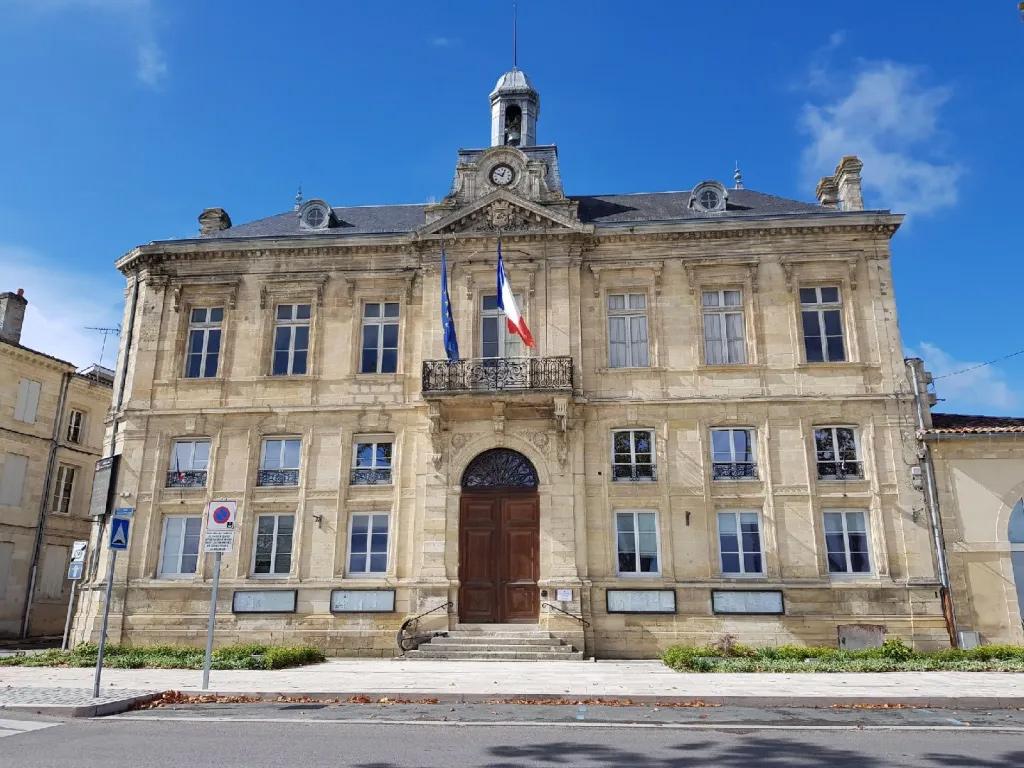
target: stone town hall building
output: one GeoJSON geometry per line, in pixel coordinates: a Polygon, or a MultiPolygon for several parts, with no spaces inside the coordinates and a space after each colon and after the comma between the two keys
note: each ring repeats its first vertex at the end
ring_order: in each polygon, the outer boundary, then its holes
{"type": "MultiPolygon", "coordinates": [[[[451,191],[437,204],[336,207],[315,198],[290,211],[238,226],[219,207],[203,211],[199,237],[139,245],[116,263],[127,279],[125,319],[108,450],[121,456],[114,506],[135,506],[130,554],[118,560],[111,623],[112,642],[199,642],[205,627],[213,558],[199,555],[204,506],[212,499],[238,500],[236,544],[223,563],[217,639],[314,643],[333,653],[392,655],[396,629],[406,617],[451,603],[422,622],[429,628],[518,623],[538,625],[591,656],[650,656],[672,642],[709,642],[728,632],[747,643],[836,643],[850,625],[876,624],[925,648],[948,644],[922,495],[912,487],[911,407],[893,293],[889,243],[903,217],[862,206],[859,159],[847,156],[818,186],[815,204],[692,178],[690,191],[601,195],[567,195],[556,146],[536,144],[540,99],[523,71],[503,74],[491,95],[491,147],[458,150],[451,191]],[[496,246],[499,233],[510,282],[537,343],[531,350],[509,332],[496,303],[496,246]],[[448,255],[451,303],[463,359],[447,361],[442,341],[440,260],[442,243],[448,255]]],[[[97,636],[105,548],[76,620],[77,639],[97,636]]]]}

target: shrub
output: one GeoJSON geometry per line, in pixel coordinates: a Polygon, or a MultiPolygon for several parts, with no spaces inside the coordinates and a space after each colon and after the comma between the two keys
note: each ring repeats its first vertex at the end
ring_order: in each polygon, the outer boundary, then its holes
{"type": "Polygon", "coordinates": [[[324,654],[318,649],[307,646],[296,646],[292,647],[270,647],[264,655],[265,669],[278,669],[320,663],[326,660],[324,654]]]}
{"type": "Polygon", "coordinates": [[[892,637],[885,640],[880,650],[880,655],[886,659],[898,662],[908,661],[916,656],[915,651],[905,644],[901,638],[897,637],[892,637]]]}

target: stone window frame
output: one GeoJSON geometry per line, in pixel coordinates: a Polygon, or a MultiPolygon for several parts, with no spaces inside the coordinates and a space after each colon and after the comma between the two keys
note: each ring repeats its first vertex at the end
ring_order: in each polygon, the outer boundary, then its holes
{"type": "Polygon", "coordinates": [[[202,542],[204,525],[202,513],[176,513],[160,515],[160,523],[158,528],[159,536],[154,578],[163,581],[194,581],[202,575],[204,556],[202,542]],[[172,519],[198,519],[200,524],[196,569],[190,573],[184,573],[180,572],[182,552],[178,550],[177,555],[179,571],[169,572],[163,572],[163,564],[165,552],[168,521],[172,519]]]}
{"type": "Polygon", "coordinates": [[[88,411],[76,405],[69,407],[65,427],[65,442],[76,445],[84,445],[87,441],[87,437],[88,411]],[[76,421],[75,417],[76,413],[78,417],[76,421]]]}
{"type": "MultiPolygon", "coordinates": [[[[606,354],[609,369],[617,370],[624,369],[646,369],[651,367],[651,347],[650,298],[647,290],[624,288],[621,293],[613,289],[609,289],[604,295],[606,320],[605,335],[607,343],[606,354]],[[632,325],[627,319],[642,316],[645,322],[646,335],[645,339],[647,363],[643,365],[634,364],[618,366],[612,364],[612,341],[611,322],[613,318],[621,318],[626,319],[626,324],[627,335],[632,336],[630,332],[632,325]],[[642,296],[644,304],[642,310],[628,306],[632,296],[642,296]],[[613,296],[623,296],[625,307],[613,309],[609,305],[613,296]]],[[[627,346],[627,357],[633,358],[631,337],[625,342],[627,346]]]]}
{"type": "MultiPolygon", "coordinates": [[[[756,425],[744,423],[740,424],[719,423],[715,422],[707,426],[707,443],[706,452],[709,462],[710,479],[712,483],[763,482],[764,468],[761,461],[762,450],[759,443],[760,431],[756,425]],[[716,478],[714,472],[715,456],[714,445],[714,433],[720,431],[744,431],[748,433],[748,440],[751,447],[753,471],[753,477],[731,477],[716,478]]],[[[731,453],[734,453],[734,447],[731,442],[731,453]]],[[[730,462],[734,463],[746,463],[744,462],[730,462]]]]}
{"type": "Polygon", "coordinates": [[[350,441],[351,453],[348,463],[348,471],[349,475],[347,485],[352,488],[366,489],[379,488],[394,488],[397,484],[396,470],[398,455],[398,442],[395,434],[387,432],[365,433],[358,432],[353,434],[350,441]],[[357,483],[353,481],[356,469],[361,469],[356,465],[358,444],[370,443],[374,444],[387,443],[391,445],[390,480],[386,483],[357,483]]]}
{"type": "Polygon", "coordinates": [[[366,508],[358,508],[350,510],[346,517],[344,530],[345,534],[343,551],[342,574],[344,579],[387,581],[395,577],[396,560],[395,551],[396,539],[395,520],[396,516],[391,509],[383,509],[379,504],[366,508]],[[388,525],[387,532],[386,562],[384,571],[351,571],[352,539],[355,516],[367,516],[371,518],[366,551],[366,568],[370,563],[370,549],[372,545],[372,518],[376,516],[386,517],[388,525]]]}
{"type": "Polygon", "coordinates": [[[194,490],[204,491],[209,488],[214,460],[215,441],[213,435],[197,434],[183,434],[169,437],[166,441],[168,449],[161,465],[166,468],[163,480],[160,484],[161,488],[178,492],[194,490]],[[184,469],[175,469],[172,463],[176,454],[176,446],[180,443],[200,443],[205,441],[208,445],[206,470],[184,469]],[[168,485],[168,479],[171,473],[176,472],[187,472],[204,471],[206,475],[205,482],[200,486],[168,485]]]}
{"type": "Polygon", "coordinates": [[[588,263],[592,278],[593,297],[599,301],[600,327],[598,331],[601,342],[594,345],[595,361],[595,374],[635,374],[639,371],[657,371],[664,370],[662,339],[662,314],[660,305],[663,283],[664,261],[627,262],[620,261],[613,263],[588,263]],[[635,293],[646,292],[648,348],[648,365],[643,367],[611,368],[608,299],[609,294],[635,293]]]}
{"type": "Polygon", "coordinates": [[[306,450],[309,442],[309,436],[304,431],[261,434],[259,438],[256,459],[255,487],[263,491],[296,490],[302,487],[305,481],[306,450]],[[264,468],[266,445],[269,441],[289,441],[294,440],[299,442],[298,467],[264,468]],[[297,473],[297,482],[293,484],[284,484],[276,485],[259,483],[259,471],[290,471],[294,469],[297,473]]]}
{"type": "Polygon", "coordinates": [[[865,364],[866,360],[858,324],[858,281],[857,276],[859,257],[850,255],[831,258],[816,256],[803,256],[781,257],[779,263],[782,268],[791,303],[791,338],[798,347],[793,351],[797,370],[856,367],[865,364]],[[841,301],[841,315],[846,361],[807,362],[802,322],[802,307],[799,294],[801,288],[817,288],[821,287],[838,287],[841,301]]]}
{"type": "MultiPolygon", "coordinates": [[[[860,425],[846,422],[831,422],[819,423],[815,422],[811,425],[810,444],[811,460],[814,482],[827,484],[856,483],[862,483],[868,480],[868,463],[864,448],[862,436],[862,429],[860,425]],[[840,478],[821,475],[818,467],[819,463],[816,436],[817,430],[832,430],[833,440],[833,453],[837,453],[836,441],[838,429],[848,429],[852,431],[854,442],[855,460],[860,466],[860,475],[840,478]]],[[[832,461],[839,462],[838,458],[832,461]]]]}
{"type": "Polygon", "coordinates": [[[613,560],[613,568],[612,572],[615,578],[631,580],[644,579],[662,579],[666,572],[666,565],[663,551],[661,510],[653,507],[617,506],[611,510],[611,549],[613,560]],[[635,571],[621,571],[619,565],[618,522],[619,514],[632,514],[634,523],[633,533],[637,556],[637,565],[639,569],[639,532],[637,524],[637,514],[650,514],[654,516],[657,565],[657,569],[651,572],[635,571]]]}
{"type": "Polygon", "coordinates": [[[80,485],[78,481],[81,470],[80,466],[64,462],[59,462],[49,494],[48,512],[52,514],[71,515],[75,502],[75,497],[80,485]],[[66,494],[64,490],[64,483],[70,473],[70,482],[66,494]]]}
{"type": "Polygon", "coordinates": [[[299,538],[299,514],[295,511],[256,510],[252,516],[251,555],[248,574],[249,578],[263,580],[285,580],[293,577],[297,571],[296,567],[298,561],[296,548],[299,538]],[[274,527],[271,554],[271,568],[274,569],[277,552],[280,518],[288,516],[292,518],[291,540],[289,550],[289,567],[287,572],[277,572],[272,570],[267,573],[256,573],[256,561],[259,532],[259,522],[262,517],[274,517],[274,527]]]}
{"type": "MultiPolygon", "coordinates": [[[[223,382],[229,378],[227,374],[232,362],[234,324],[240,278],[229,280],[208,280],[182,278],[171,280],[169,293],[172,311],[177,314],[173,354],[163,364],[164,379],[180,384],[223,382]],[[193,308],[208,308],[223,307],[223,317],[221,323],[221,336],[217,375],[212,377],[186,377],[187,358],[191,312],[193,308]]],[[[170,329],[175,327],[169,323],[170,329]]]]}
{"type": "MultiPolygon", "coordinates": [[[[481,359],[483,334],[483,296],[496,294],[496,260],[496,254],[478,263],[457,265],[460,280],[464,283],[466,301],[472,309],[461,327],[456,314],[456,324],[460,331],[466,332],[472,352],[468,359],[481,359]]],[[[505,266],[520,311],[535,339],[535,347],[533,351],[520,341],[523,357],[542,356],[547,338],[547,329],[544,324],[533,318],[532,312],[538,308],[535,304],[538,263],[518,261],[510,266],[506,259],[505,266]]],[[[503,257],[510,253],[525,254],[513,248],[505,248],[503,257]]],[[[455,282],[454,269],[450,263],[450,277],[453,287],[455,282]]]]}
{"type": "MultiPolygon", "coordinates": [[[[622,486],[650,484],[659,483],[659,474],[658,470],[661,465],[658,448],[658,430],[653,426],[639,424],[626,426],[615,426],[608,430],[607,456],[609,457],[609,483],[614,486],[622,486]],[[615,477],[615,435],[621,432],[631,432],[630,447],[631,460],[635,455],[635,448],[631,433],[640,432],[648,432],[650,436],[652,461],[651,466],[652,478],[623,478],[619,481],[615,477]]],[[[636,467],[635,459],[627,466],[636,467]]]]}
{"type": "Polygon", "coordinates": [[[263,380],[276,382],[303,381],[319,377],[322,372],[322,346],[320,342],[325,289],[329,278],[326,274],[312,275],[299,275],[279,274],[264,280],[260,287],[260,319],[258,333],[259,364],[258,374],[263,380]],[[309,304],[310,308],[309,335],[306,372],[302,374],[273,374],[274,337],[277,324],[276,314],[278,305],[295,305],[309,304]]]}
{"type": "Polygon", "coordinates": [[[820,538],[823,568],[825,577],[830,579],[844,581],[863,579],[873,580],[883,575],[879,567],[880,559],[877,552],[874,532],[878,522],[874,520],[870,508],[865,506],[828,506],[822,505],[818,511],[820,523],[820,538]],[[844,554],[848,565],[850,552],[846,513],[861,513],[864,521],[869,571],[830,571],[828,557],[827,533],[824,516],[831,513],[842,513],[843,517],[844,554]]]}
{"type": "Polygon", "coordinates": [[[759,259],[745,258],[719,259],[699,258],[683,260],[682,264],[686,277],[688,291],[692,299],[696,315],[691,353],[696,363],[695,369],[699,371],[742,371],[761,366],[766,357],[765,351],[760,347],[765,335],[760,309],[759,259]],[[745,363],[708,363],[705,341],[703,295],[706,290],[719,292],[726,290],[739,290],[741,294],[741,308],[744,324],[745,363]]]}
{"type": "Polygon", "coordinates": [[[414,296],[417,279],[417,271],[397,269],[377,272],[364,272],[344,277],[344,301],[350,309],[350,325],[349,378],[359,382],[389,383],[400,380],[410,373],[407,358],[409,354],[410,313],[414,310],[414,296]],[[392,373],[361,373],[363,312],[366,303],[399,303],[398,341],[396,371],[392,373]]]}
{"type": "Polygon", "coordinates": [[[717,507],[713,511],[714,516],[715,548],[718,564],[718,573],[721,578],[749,580],[768,579],[768,559],[766,549],[764,515],[762,508],[733,506],[717,507]],[[743,558],[742,538],[738,528],[740,514],[753,514],[757,516],[759,547],[759,553],[761,560],[761,570],[757,572],[744,571],[743,558]],[[732,514],[736,520],[741,572],[725,572],[722,560],[720,514],[732,514]]]}

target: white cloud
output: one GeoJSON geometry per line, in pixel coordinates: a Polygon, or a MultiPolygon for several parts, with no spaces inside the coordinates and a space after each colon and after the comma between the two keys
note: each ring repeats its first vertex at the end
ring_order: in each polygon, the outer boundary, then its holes
{"type": "Polygon", "coordinates": [[[434,47],[451,47],[458,44],[460,42],[457,38],[453,38],[442,36],[436,36],[430,39],[430,44],[434,47]]]}
{"type": "MultiPolygon", "coordinates": [[[[952,95],[950,87],[926,85],[920,69],[891,61],[865,62],[838,93],[833,84],[842,80],[826,70],[819,58],[810,68],[809,82],[812,87],[829,89],[821,104],[805,104],[800,122],[802,130],[811,138],[804,154],[805,169],[811,179],[831,173],[842,155],[857,154],[865,163],[863,182],[867,205],[913,214],[930,213],[957,202],[957,183],[964,170],[957,163],[946,162],[934,152],[935,145],[941,142],[940,113],[952,95]]],[[[834,35],[824,51],[830,51],[842,43],[842,37],[834,35]]]]}
{"type": "Polygon", "coordinates": [[[941,401],[936,410],[972,414],[996,415],[1019,411],[1024,403],[1024,392],[1014,389],[1005,373],[995,366],[989,365],[946,378],[938,377],[978,365],[982,362],[958,359],[931,342],[922,342],[915,350],[907,349],[905,354],[922,358],[926,367],[936,378],[936,392],[941,401]]]}
{"type": "Polygon", "coordinates": [[[150,87],[157,87],[167,74],[168,68],[163,52],[155,42],[142,43],[138,49],[138,65],[136,74],[139,80],[150,87]]]}
{"type": "MultiPolygon", "coordinates": [[[[80,368],[99,361],[103,335],[86,327],[116,327],[121,321],[123,296],[122,286],[115,271],[111,268],[109,276],[100,278],[46,262],[35,252],[22,247],[0,244],[0,275],[4,276],[0,292],[23,288],[28,302],[21,343],[33,349],[72,362],[80,368]]],[[[117,341],[112,336],[107,342],[102,362],[108,367],[113,367],[116,361],[117,341]]]]}

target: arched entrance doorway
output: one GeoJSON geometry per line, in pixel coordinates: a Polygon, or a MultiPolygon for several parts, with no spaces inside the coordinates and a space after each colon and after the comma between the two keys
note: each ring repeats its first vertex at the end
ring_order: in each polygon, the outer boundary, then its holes
{"type": "Polygon", "coordinates": [[[463,474],[460,508],[459,549],[459,619],[465,623],[532,623],[537,621],[539,613],[539,597],[537,583],[539,576],[539,519],[538,474],[529,459],[513,450],[499,448],[483,452],[470,462],[463,474]]]}

